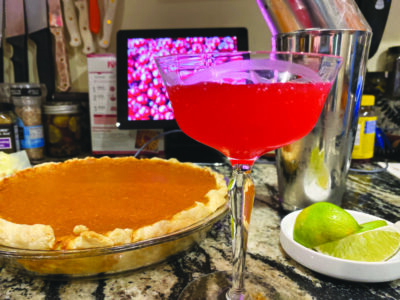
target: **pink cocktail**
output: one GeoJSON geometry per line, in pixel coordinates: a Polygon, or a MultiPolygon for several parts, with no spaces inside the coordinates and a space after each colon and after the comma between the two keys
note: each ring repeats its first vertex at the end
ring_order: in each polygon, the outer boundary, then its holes
{"type": "Polygon", "coordinates": [[[230,159],[233,164],[251,164],[259,157],[265,153],[297,140],[306,135],[313,127],[317,121],[330,89],[330,84],[324,83],[265,83],[246,85],[241,85],[222,83],[206,83],[202,82],[192,85],[178,85],[168,88],[169,95],[172,101],[178,124],[185,133],[198,141],[218,150],[230,159]]]}
{"type": "MultiPolygon", "coordinates": [[[[237,52],[235,53],[211,53],[180,55],[156,58],[157,64],[171,100],[177,122],[182,131],[194,139],[218,150],[228,158],[232,165],[233,171],[229,186],[230,204],[233,222],[233,266],[231,287],[227,293],[227,299],[245,299],[250,296],[245,290],[243,273],[245,265],[249,221],[254,199],[254,186],[251,176],[251,168],[255,160],[265,153],[291,143],[307,135],[314,127],[320,115],[326,99],[335,80],[342,61],[339,57],[329,55],[274,52],[237,52]]],[[[212,294],[207,287],[212,280],[203,278],[197,282],[193,282],[181,293],[181,299],[205,299],[209,297],[217,299],[218,294],[212,294]]]]}

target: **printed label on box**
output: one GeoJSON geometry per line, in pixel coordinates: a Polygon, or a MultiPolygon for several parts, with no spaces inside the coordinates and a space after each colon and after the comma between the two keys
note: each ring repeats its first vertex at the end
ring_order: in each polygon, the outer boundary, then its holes
{"type": "MultiPolygon", "coordinates": [[[[93,55],[87,55],[88,65],[89,87],[89,100],[92,148],[93,154],[135,154],[144,144],[152,138],[162,133],[162,130],[138,130],[121,130],[116,127],[117,117],[117,102],[116,73],[116,59],[114,54],[107,54],[93,55]]],[[[163,153],[164,149],[164,139],[162,138],[150,142],[143,150],[142,154],[151,153],[163,153]]]]}

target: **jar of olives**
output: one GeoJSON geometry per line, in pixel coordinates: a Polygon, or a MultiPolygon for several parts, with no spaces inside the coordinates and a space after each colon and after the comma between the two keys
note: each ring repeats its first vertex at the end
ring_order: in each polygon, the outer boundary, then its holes
{"type": "Polygon", "coordinates": [[[69,102],[50,102],[43,106],[46,146],[46,155],[53,157],[68,157],[75,156],[81,153],[81,110],[80,105],[69,102]]]}

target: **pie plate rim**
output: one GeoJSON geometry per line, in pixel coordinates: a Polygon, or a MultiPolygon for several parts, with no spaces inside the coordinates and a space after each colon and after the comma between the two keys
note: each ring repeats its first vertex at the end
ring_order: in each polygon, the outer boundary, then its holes
{"type": "Polygon", "coordinates": [[[13,272],[22,273],[35,276],[45,277],[51,280],[58,280],[59,275],[62,280],[69,278],[94,277],[100,275],[116,274],[122,272],[134,270],[161,262],[167,259],[171,256],[185,251],[192,247],[194,243],[199,242],[198,236],[202,236],[206,234],[214,224],[223,219],[229,210],[228,204],[220,206],[214,213],[191,225],[174,232],[150,239],[122,245],[73,250],[34,250],[17,248],[0,245],[0,261],[13,272]],[[104,265],[104,261],[110,257],[114,258],[125,257],[129,258],[138,253],[146,253],[149,251],[154,251],[153,257],[139,265],[135,265],[135,262],[129,261],[128,266],[117,267],[117,269],[96,271],[80,269],[78,266],[77,271],[63,271],[64,266],[69,268],[68,264],[75,264],[80,265],[84,263],[104,265]],[[44,269],[40,267],[42,264],[57,264],[57,268],[53,267],[44,269]],[[163,253],[165,245],[169,245],[167,254],[163,253]],[[179,241],[183,241],[180,247],[179,241]],[[161,253],[159,257],[156,253],[161,253]]]}

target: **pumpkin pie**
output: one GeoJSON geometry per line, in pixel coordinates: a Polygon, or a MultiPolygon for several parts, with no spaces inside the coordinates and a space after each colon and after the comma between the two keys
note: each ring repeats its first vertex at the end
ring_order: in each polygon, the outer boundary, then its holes
{"type": "Polygon", "coordinates": [[[47,163],[23,170],[0,180],[0,244],[17,248],[41,250],[82,249],[126,244],[161,236],[181,229],[194,224],[226,204],[227,187],[222,175],[211,170],[191,163],[181,163],[174,159],[166,160],[157,158],[149,159],[136,159],[132,157],[111,158],[107,157],[97,158],[89,157],[84,159],[73,159],[60,163],[47,163]]]}

